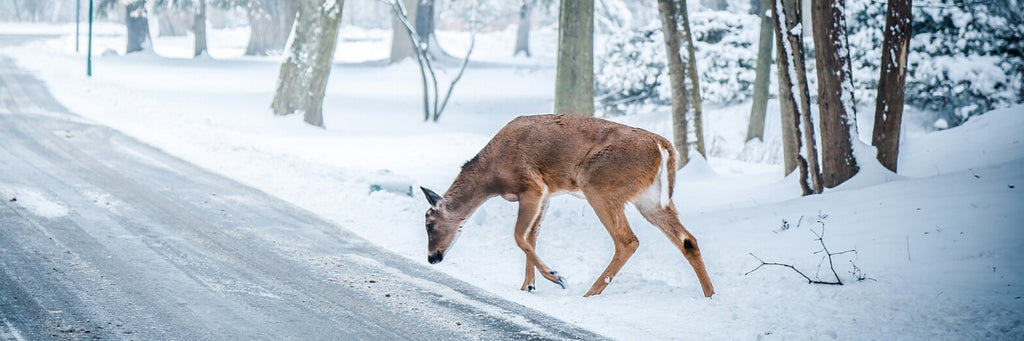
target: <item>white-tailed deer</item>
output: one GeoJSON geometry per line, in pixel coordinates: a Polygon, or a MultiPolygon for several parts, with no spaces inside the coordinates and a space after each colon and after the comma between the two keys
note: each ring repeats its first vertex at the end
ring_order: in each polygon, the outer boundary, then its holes
{"type": "Polygon", "coordinates": [[[515,240],[526,256],[526,271],[521,290],[534,290],[535,269],[546,279],[564,287],[563,278],[540,261],[535,249],[540,221],[552,195],[567,192],[582,196],[593,208],[615,243],[615,253],[610,263],[585,296],[600,294],[638,247],[638,240],[628,224],[624,211],[626,203],[633,203],[643,217],[659,228],[678,247],[694,270],[706,297],[711,297],[714,292],[695,238],[681,224],[671,199],[675,173],[675,150],[667,139],[650,132],[601,119],[575,115],[538,115],[518,117],[501,129],[483,149],[463,166],[461,172],[443,196],[421,187],[431,207],[426,214],[426,228],[428,236],[428,261],[432,264],[440,262],[468,217],[487,200],[496,196],[519,203],[518,216],[515,226],[515,240]]]}

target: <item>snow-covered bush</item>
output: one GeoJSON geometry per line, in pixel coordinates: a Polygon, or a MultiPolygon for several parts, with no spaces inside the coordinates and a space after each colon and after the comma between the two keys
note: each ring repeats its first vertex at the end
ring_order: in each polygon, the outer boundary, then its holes
{"type": "Polygon", "coordinates": [[[630,30],[612,36],[607,43],[605,53],[599,56],[595,78],[595,95],[599,105],[606,114],[621,115],[629,109],[645,105],[671,105],[665,54],[664,53],[664,42],[660,27],[649,27],[630,30]]]}
{"type": "Polygon", "coordinates": [[[700,77],[702,98],[709,103],[726,104],[742,102],[752,97],[756,65],[760,19],[754,15],[732,13],[720,11],[695,12],[691,17],[698,70],[700,77]]]}
{"type": "MultiPolygon", "coordinates": [[[[608,41],[604,52],[598,58],[595,80],[595,88],[598,105],[608,114],[620,114],[629,109],[644,105],[671,105],[663,37],[659,21],[642,28],[630,30],[611,36],[608,41]]],[[[743,101],[752,96],[759,19],[755,15],[738,14],[719,11],[693,12],[691,22],[702,96],[703,100],[708,103],[729,104],[743,101]]]]}
{"type": "MultiPolygon", "coordinates": [[[[956,0],[937,0],[924,5],[915,5],[913,12],[913,36],[911,40],[906,90],[906,104],[939,113],[952,127],[965,122],[969,117],[1012,104],[1024,102],[1024,28],[1020,4],[1015,0],[999,0],[967,3],[956,0]]],[[[885,4],[865,0],[847,1],[852,18],[848,21],[855,86],[858,98],[874,99],[878,79],[885,18],[885,4]]]]}
{"type": "MultiPolygon", "coordinates": [[[[972,116],[1024,101],[1024,9],[1020,0],[995,0],[984,2],[966,2],[959,0],[937,0],[924,4],[915,4],[913,11],[913,36],[911,40],[905,99],[908,105],[935,112],[951,126],[959,125],[972,116]]],[[[752,95],[759,20],[756,16],[719,11],[698,11],[690,14],[703,101],[710,104],[729,104],[748,100],[752,95]]],[[[671,105],[660,23],[655,22],[645,27],[610,36],[604,53],[599,53],[595,81],[598,104],[607,114],[619,114],[643,105],[671,105]]],[[[868,0],[849,0],[847,4],[847,22],[856,102],[872,104],[876,95],[884,32],[886,3],[868,0]]],[[[816,96],[816,78],[813,49],[807,30],[806,70],[812,98],[816,96]]]]}

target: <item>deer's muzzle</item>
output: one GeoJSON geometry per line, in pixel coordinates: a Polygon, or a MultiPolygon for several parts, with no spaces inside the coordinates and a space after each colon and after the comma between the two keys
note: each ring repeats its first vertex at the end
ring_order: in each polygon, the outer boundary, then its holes
{"type": "Polygon", "coordinates": [[[428,261],[430,264],[434,264],[438,263],[442,261],[444,257],[444,253],[437,251],[436,251],[428,255],[428,261]]]}

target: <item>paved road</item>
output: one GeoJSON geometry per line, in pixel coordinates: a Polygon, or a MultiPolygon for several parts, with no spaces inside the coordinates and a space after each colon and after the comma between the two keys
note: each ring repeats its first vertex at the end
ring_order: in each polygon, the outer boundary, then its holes
{"type": "Polygon", "coordinates": [[[31,340],[63,339],[214,340],[233,339],[253,340],[462,339],[601,339],[595,335],[514,303],[510,303],[376,247],[317,216],[257,190],[199,168],[109,128],[72,115],[52,98],[44,85],[0,55],[0,235],[0,339],[31,340]]]}

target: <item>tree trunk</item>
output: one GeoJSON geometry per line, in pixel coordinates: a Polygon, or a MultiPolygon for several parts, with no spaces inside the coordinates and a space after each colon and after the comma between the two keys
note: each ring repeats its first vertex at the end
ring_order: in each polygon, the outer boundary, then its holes
{"type": "Polygon", "coordinates": [[[285,115],[302,112],[305,122],[315,126],[323,127],[322,104],[336,46],[339,26],[343,4],[343,0],[301,0],[298,5],[299,9],[287,58],[282,65],[272,106],[273,111],[278,115],[285,115]]]}
{"type": "Polygon", "coordinates": [[[172,8],[168,8],[161,11],[158,15],[158,36],[162,37],[167,36],[185,36],[188,30],[187,15],[176,9],[172,8]]]}
{"type": "Polygon", "coordinates": [[[421,0],[417,2],[415,13],[414,26],[421,42],[425,42],[429,45],[430,36],[433,34],[434,26],[434,10],[435,8],[433,0],[421,0]]]}
{"type": "Polygon", "coordinates": [[[803,61],[802,40],[802,32],[799,27],[800,13],[798,0],[782,0],[771,3],[773,19],[776,27],[775,34],[778,47],[778,82],[784,146],[784,157],[786,161],[786,175],[799,166],[800,172],[800,184],[804,195],[821,192],[817,166],[817,152],[814,145],[813,128],[810,124],[809,101],[809,93],[803,61]],[[806,158],[800,151],[801,145],[801,121],[809,132],[805,135],[808,142],[806,158]],[[781,12],[778,7],[779,2],[783,7],[781,12]]]}
{"type": "Polygon", "coordinates": [[[878,150],[877,158],[882,165],[892,171],[896,173],[898,157],[901,123],[904,101],[906,66],[910,40],[912,33],[912,0],[888,0],[887,17],[885,28],[874,124],[872,143],[878,150]]]}
{"type": "Polygon", "coordinates": [[[531,55],[529,49],[529,35],[531,22],[530,18],[531,18],[532,7],[530,2],[534,0],[523,0],[520,9],[516,43],[513,55],[517,55],[521,52],[525,54],[529,58],[531,55]]]}
{"type": "Polygon", "coordinates": [[[246,55],[267,55],[280,53],[284,48],[293,25],[297,10],[295,0],[249,0],[247,11],[251,30],[249,41],[246,51],[246,55]]]}
{"type": "Polygon", "coordinates": [[[759,45],[754,86],[753,101],[746,139],[747,142],[756,139],[764,140],[764,126],[769,94],[770,78],[770,70],[772,62],[772,19],[766,16],[766,12],[770,7],[770,0],[754,0],[752,3],[752,8],[760,18],[760,22],[759,45]]]}
{"type": "Polygon", "coordinates": [[[685,81],[685,69],[681,56],[681,35],[677,19],[676,7],[673,0],[658,0],[658,9],[662,25],[671,93],[671,97],[674,145],[678,154],[676,167],[681,168],[687,164],[689,159],[688,154],[689,149],[688,142],[688,124],[686,114],[689,106],[685,81]]]}
{"type": "MultiPolygon", "coordinates": [[[[393,63],[414,55],[414,47],[412,41],[407,33],[405,28],[401,22],[397,17],[392,17],[392,26],[393,36],[390,57],[390,61],[393,63]]],[[[418,0],[390,0],[393,1],[403,1],[403,6],[407,12],[407,19],[413,27],[416,27],[417,11],[419,7],[418,0]]]]}
{"type": "Polygon", "coordinates": [[[593,49],[594,5],[593,0],[561,0],[559,14],[559,32],[554,103],[554,113],[569,113],[590,116],[594,115],[593,49]]]}
{"type": "Polygon", "coordinates": [[[126,53],[140,52],[146,50],[151,50],[152,47],[148,21],[148,14],[145,5],[145,0],[137,0],[124,6],[126,15],[125,20],[127,28],[127,40],[126,53]]]}
{"type": "MultiPolygon", "coordinates": [[[[791,76],[793,47],[791,44],[788,27],[793,24],[794,20],[792,10],[785,7],[793,1],[791,0],[784,4],[782,9],[778,8],[779,1],[771,1],[772,19],[774,24],[777,56],[778,93],[780,110],[783,146],[784,174],[788,175],[796,169],[799,157],[799,132],[793,130],[799,128],[798,122],[799,114],[796,102],[796,93],[791,76]],[[787,10],[787,17],[783,19],[781,10],[787,10]]],[[[798,43],[796,49],[802,52],[798,43]]]]}
{"type": "Polygon", "coordinates": [[[813,2],[812,11],[812,18],[818,80],[818,101],[821,120],[822,160],[825,186],[830,188],[838,185],[855,175],[859,169],[853,151],[852,145],[857,137],[848,44],[844,14],[845,8],[845,0],[822,0],[813,2]]]}
{"type": "MultiPolygon", "coordinates": [[[[797,87],[799,93],[799,117],[803,126],[803,130],[798,132],[798,138],[801,134],[804,139],[803,143],[805,151],[803,155],[807,164],[807,176],[809,178],[811,194],[819,194],[823,192],[823,181],[816,144],[814,126],[811,114],[809,88],[806,76],[805,59],[803,52],[803,24],[800,28],[790,27],[790,39],[792,46],[801,47],[794,50],[792,64],[796,71],[797,87]]],[[[796,11],[801,7],[797,2],[791,5],[796,11]]],[[[802,13],[797,11],[793,18],[800,18],[802,13]]]]}
{"type": "Polygon", "coordinates": [[[685,46],[688,58],[684,61],[688,71],[690,84],[691,106],[693,109],[692,117],[695,134],[695,143],[697,152],[706,159],[705,145],[702,120],[702,99],[700,93],[699,75],[696,64],[695,51],[688,16],[688,12],[685,0],[675,0],[677,13],[679,14],[680,24],[683,30],[682,42],[685,46]]]}
{"type": "Polygon", "coordinates": [[[418,8],[415,10],[416,16],[413,22],[415,26],[417,35],[419,36],[420,41],[426,44],[428,54],[435,59],[449,59],[453,57],[443,50],[438,42],[435,32],[437,15],[435,10],[436,6],[434,0],[420,0],[417,5],[418,8]]]}
{"type": "Polygon", "coordinates": [[[199,56],[207,53],[206,15],[206,0],[199,0],[193,25],[195,39],[194,40],[194,56],[199,56]]]}

